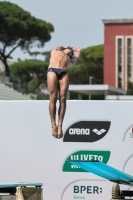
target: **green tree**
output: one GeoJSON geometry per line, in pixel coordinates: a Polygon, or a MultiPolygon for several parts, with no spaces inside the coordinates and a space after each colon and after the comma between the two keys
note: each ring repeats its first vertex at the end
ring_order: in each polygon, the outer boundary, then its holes
{"type": "Polygon", "coordinates": [[[7,59],[10,58],[10,57],[12,53],[16,48],[21,47],[22,50],[27,51],[35,46],[39,47],[37,48],[44,47],[45,43],[51,39],[51,34],[54,30],[54,28],[52,24],[36,18],[29,13],[29,12],[25,11],[21,8],[15,4],[8,2],[3,1],[1,2],[0,3],[0,60],[4,63],[6,71],[6,75],[10,76],[10,72],[9,67],[7,63],[7,59]]]}
{"type": "Polygon", "coordinates": [[[81,50],[80,59],[78,64],[70,68],[68,71],[70,78],[70,83],[73,84],[88,84],[89,82],[89,76],[92,76],[93,78],[93,83],[98,84],[102,84],[103,82],[103,45],[99,45],[95,46],[89,47],[85,49],[83,49],[81,50]]]}
{"type": "Polygon", "coordinates": [[[86,74],[87,72],[88,70],[88,75],[93,77],[94,79],[93,78],[94,83],[98,84],[102,84],[103,82],[103,55],[104,57],[103,45],[98,45],[90,47],[89,47],[85,49],[84,48],[81,52],[80,58],[81,60],[87,68],[86,74]]]}
{"type": "Polygon", "coordinates": [[[128,87],[126,95],[133,95],[133,83],[132,82],[128,82],[128,87]]]}
{"type": "Polygon", "coordinates": [[[38,55],[43,55],[45,59],[43,59],[47,62],[49,62],[50,56],[50,51],[41,52],[39,51],[32,51],[34,52],[28,51],[29,55],[31,56],[35,56],[36,57],[38,55]]]}
{"type": "Polygon", "coordinates": [[[95,45],[97,46],[92,46],[82,50],[81,51],[80,57],[81,61],[87,64],[88,64],[89,61],[89,64],[95,64],[95,68],[96,67],[98,66],[96,65],[103,64],[103,45],[95,45]]]}
{"type": "Polygon", "coordinates": [[[12,81],[13,79],[20,80],[23,85],[26,89],[25,92],[28,93],[28,91],[31,92],[37,89],[41,84],[45,84],[46,86],[46,72],[48,67],[48,63],[46,62],[30,60],[25,60],[27,61],[21,61],[14,63],[10,66],[11,77],[12,81]]]}

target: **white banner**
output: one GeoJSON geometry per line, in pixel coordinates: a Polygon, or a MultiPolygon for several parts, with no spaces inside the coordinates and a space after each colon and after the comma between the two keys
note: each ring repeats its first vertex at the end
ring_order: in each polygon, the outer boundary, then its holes
{"type": "MultiPolygon", "coordinates": [[[[132,110],[133,106],[133,102],[104,101],[67,101],[67,109],[63,124],[64,138],[62,139],[57,139],[52,136],[51,130],[51,126],[48,108],[49,101],[0,101],[0,162],[1,160],[0,171],[1,183],[10,182],[43,182],[43,200],[59,200],[88,199],[91,195],[91,200],[102,199],[110,199],[112,183],[93,174],[85,171],[67,162],[67,160],[98,160],[107,164],[128,174],[133,175],[133,169],[132,171],[133,161],[133,114],[132,110]]],[[[119,186],[125,189],[131,189],[127,186],[119,186]]]]}

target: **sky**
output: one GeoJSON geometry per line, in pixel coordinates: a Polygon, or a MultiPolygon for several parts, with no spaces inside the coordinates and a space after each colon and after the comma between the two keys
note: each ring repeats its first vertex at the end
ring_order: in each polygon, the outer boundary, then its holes
{"type": "MultiPolygon", "coordinates": [[[[104,43],[104,26],[102,20],[105,19],[133,19],[133,0],[7,0],[16,4],[25,10],[29,12],[34,16],[52,24],[55,30],[51,35],[52,36],[51,40],[46,43],[44,48],[38,49],[36,48],[32,51],[39,51],[43,52],[45,51],[49,51],[56,46],[78,46],[82,49],[91,46],[102,44],[104,43]]],[[[22,60],[32,58],[28,54],[24,54],[21,50],[17,49],[11,56],[15,59],[21,58],[22,60]]],[[[43,60],[45,58],[42,56],[36,57],[43,60]]]]}

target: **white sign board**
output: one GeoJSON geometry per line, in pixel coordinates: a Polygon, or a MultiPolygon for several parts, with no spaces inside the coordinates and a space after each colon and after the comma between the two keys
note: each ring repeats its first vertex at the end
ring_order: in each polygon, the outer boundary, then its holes
{"type": "MultiPolygon", "coordinates": [[[[95,159],[105,163],[128,174],[133,175],[133,169],[132,171],[133,161],[133,102],[115,101],[67,101],[67,109],[63,125],[64,139],[57,139],[52,136],[51,130],[51,126],[48,108],[49,101],[1,101],[0,105],[0,171],[1,183],[20,182],[43,182],[43,200],[58,200],[89,199],[93,200],[100,199],[110,200],[111,195],[112,182],[108,181],[88,172],[86,172],[79,168],[67,162],[68,159],[75,160],[88,160],[95,159]]],[[[125,189],[132,189],[127,186],[121,186],[125,189]]]]}

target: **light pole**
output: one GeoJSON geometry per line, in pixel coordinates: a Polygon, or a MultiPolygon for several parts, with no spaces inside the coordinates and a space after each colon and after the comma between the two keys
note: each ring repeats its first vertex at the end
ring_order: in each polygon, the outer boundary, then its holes
{"type": "MultiPolygon", "coordinates": [[[[93,77],[91,76],[89,76],[89,83],[91,86],[92,82],[93,77]]],[[[91,100],[91,94],[89,94],[89,100],[91,100]]]]}

